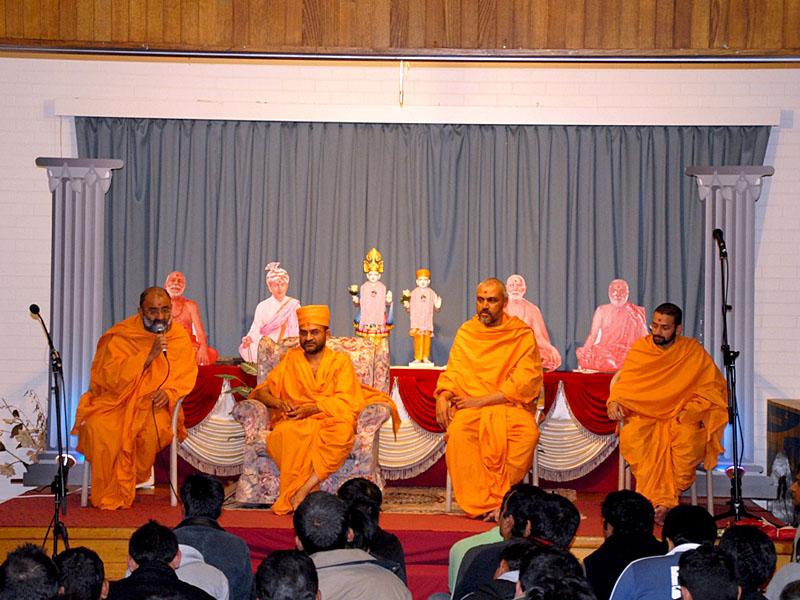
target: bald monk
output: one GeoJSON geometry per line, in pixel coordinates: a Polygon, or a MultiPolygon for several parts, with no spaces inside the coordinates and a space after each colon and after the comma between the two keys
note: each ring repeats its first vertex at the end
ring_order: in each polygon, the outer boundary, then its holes
{"type": "Polygon", "coordinates": [[[668,509],[677,505],[679,495],[693,484],[697,465],[701,463],[709,471],[715,467],[722,448],[721,440],[727,421],[727,393],[725,379],[707,352],[695,339],[682,336],[682,310],[674,304],[664,302],[655,309],[651,326],[651,334],[636,341],[630,350],[611,390],[607,404],[608,418],[625,422],[620,437],[620,448],[636,479],[637,490],[651,501],[656,510],[656,517],[661,520],[668,509]]]}
{"type": "MultiPolygon", "coordinates": [[[[177,400],[190,392],[194,387],[197,371],[192,343],[184,328],[171,323],[171,298],[164,288],[150,287],[141,294],[138,313],[111,327],[99,340],[91,371],[90,389],[80,398],[72,434],[78,436],[77,448],[92,465],[91,502],[96,507],[104,509],[128,508],[133,504],[136,484],[148,480],[157,453],[172,442],[171,421],[177,400]]],[[[179,436],[186,436],[181,414],[179,418],[179,436]]]]}
{"type": "Polygon", "coordinates": [[[358,415],[365,406],[376,401],[388,403],[396,420],[396,409],[390,398],[376,390],[360,383],[349,356],[326,347],[329,330],[330,312],[326,305],[310,305],[297,309],[300,347],[289,350],[261,384],[251,392],[249,398],[259,401],[268,407],[272,415],[271,430],[267,437],[267,450],[280,470],[280,494],[271,509],[277,514],[287,514],[294,511],[304,498],[323,481],[341,467],[352,448],[358,415]]]}
{"type": "Polygon", "coordinates": [[[184,327],[189,335],[196,354],[196,361],[199,366],[211,365],[215,363],[218,358],[218,351],[212,347],[208,346],[206,334],[197,303],[183,296],[186,286],[185,275],[179,271],[174,271],[167,275],[164,286],[170,296],[172,303],[172,321],[184,327]]]}
{"type": "Polygon", "coordinates": [[[439,377],[435,392],[437,421],[447,432],[446,462],[458,504],[470,516],[488,516],[500,507],[503,496],[510,486],[520,481],[530,468],[534,449],[539,435],[532,408],[542,383],[542,367],[533,331],[520,319],[506,315],[504,309],[508,300],[505,287],[501,281],[493,278],[483,281],[477,288],[476,315],[459,328],[450,352],[447,368],[439,377]]]}

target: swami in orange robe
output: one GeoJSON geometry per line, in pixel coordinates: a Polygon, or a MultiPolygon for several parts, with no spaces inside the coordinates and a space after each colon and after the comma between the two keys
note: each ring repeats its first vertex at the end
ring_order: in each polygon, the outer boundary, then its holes
{"type": "Polygon", "coordinates": [[[539,437],[532,404],[538,396],[542,381],[542,367],[533,332],[522,320],[504,314],[501,307],[494,326],[486,326],[482,320],[480,304],[481,286],[479,289],[478,315],[463,324],[456,334],[446,369],[439,377],[435,394],[437,399],[444,393],[455,398],[477,398],[502,393],[501,403],[456,409],[447,429],[446,463],[458,504],[470,516],[479,516],[498,508],[510,486],[520,481],[531,466],[534,449],[539,437]]]}
{"type": "MultiPolygon", "coordinates": [[[[168,354],[160,353],[147,368],[145,364],[157,335],[145,329],[141,315],[134,315],[112,326],[99,340],[91,371],[90,389],[80,398],[72,434],[78,436],[77,448],[91,465],[92,475],[90,500],[93,506],[104,509],[130,508],[134,501],[136,484],[148,480],[157,453],[172,442],[171,420],[177,400],[190,392],[194,387],[197,371],[191,340],[183,327],[173,325],[163,334],[168,354]],[[156,408],[152,395],[159,390],[166,394],[166,405],[156,408]]],[[[179,418],[179,438],[186,437],[181,411],[179,418]]],[[[170,297],[161,289],[168,304],[170,297]]]]}
{"type": "Polygon", "coordinates": [[[287,514],[293,511],[292,500],[314,473],[320,483],[341,467],[352,448],[358,415],[370,403],[383,402],[389,405],[396,419],[397,409],[389,397],[359,381],[349,356],[324,346],[329,318],[328,307],[309,305],[297,309],[301,347],[289,350],[250,396],[268,405],[272,414],[271,429],[266,438],[267,450],[280,470],[280,493],[271,509],[277,514],[287,514]],[[306,354],[317,347],[305,347],[305,340],[314,326],[323,326],[324,332],[319,353],[319,359],[314,368],[306,354]],[[297,417],[271,405],[275,400],[299,412],[297,417]],[[302,416],[306,405],[314,412],[308,416],[302,416]]]}
{"type": "Polygon", "coordinates": [[[693,338],[677,335],[670,347],[664,348],[654,342],[654,335],[649,335],[636,341],[629,351],[618,378],[611,390],[608,403],[616,402],[623,409],[624,425],[620,434],[620,449],[636,480],[637,491],[649,499],[655,507],[670,508],[677,505],[679,495],[693,484],[697,465],[702,462],[707,471],[713,469],[723,448],[721,442],[727,420],[726,382],[722,374],[702,345],[693,338]]]}

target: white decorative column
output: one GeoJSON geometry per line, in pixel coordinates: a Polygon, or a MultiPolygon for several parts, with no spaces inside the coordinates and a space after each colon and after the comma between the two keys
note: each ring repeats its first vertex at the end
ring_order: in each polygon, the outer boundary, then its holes
{"type": "MultiPolygon", "coordinates": [[[[50,327],[54,345],[62,355],[67,425],[70,429],[80,395],[88,389],[90,369],[96,343],[102,332],[103,317],[104,245],[104,208],[105,196],[111,184],[112,170],[121,168],[124,162],[114,159],[83,159],[38,157],[35,165],[47,168],[49,188],[52,194],[52,230],[50,327]]],[[[56,446],[56,430],[55,407],[51,397],[49,416],[49,450],[54,451],[56,446]]]]}
{"type": "MultiPolygon", "coordinates": [[[[706,233],[704,245],[704,286],[703,343],[723,372],[725,368],[721,350],[722,338],[722,293],[720,279],[719,256],[712,233],[715,228],[722,229],[729,256],[729,278],[728,303],[734,308],[728,314],[728,339],[731,350],[741,352],[736,361],[736,392],[741,423],[742,445],[742,464],[754,463],[754,317],[755,267],[755,203],[761,194],[763,178],[774,174],[774,168],[767,166],[692,166],[686,168],[685,173],[696,178],[700,200],[705,202],[705,215],[706,233]]],[[[730,426],[726,431],[724,442],[726,461],[733,461],[730,426]]]]}

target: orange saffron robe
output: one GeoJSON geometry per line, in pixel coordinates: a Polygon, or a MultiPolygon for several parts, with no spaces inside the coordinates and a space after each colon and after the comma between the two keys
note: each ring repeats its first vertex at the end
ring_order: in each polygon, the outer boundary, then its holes
{"type": "Polygon", "coordinates": [[[358,416],[366,405],[376,402],[383,402],[389,405],[393,415],[397,414],[396,407],[389,397],[359,381],[348,355],[325,348],[320,365],[314,374],[302,348],[289,349],[257,389],[265,387],[272,396],[296,406],[313,402],[321,412],[304,419],[294,420],[287,419],[282,411],[271,409],[271,430],[266,439],[267,450],[280,470],[280,493],[272,508],[275,514],[287,514],[292,512],[291,499],[314,472],[321,482],[339,469],[352,449],[358,416]]]}
{"type": "Polygon", "coordinates": [[[728,420],[726,381],[708,353],[694,338],[678,336],[669,348],[663,349],[653,342],[649,334],[635,342],[627,356],[617,381],[611,390],[609,401],[617,401],[626,414],[620,436],[620,449],[636,480],[636,489],[656,506],[672,507],[677,505],[679,495],[693,483],[697,465],[701,463],[709,470],[714,468],[723,449],[721,441],[728,420]],[[678,414],[685,410],[685,414],[678,421],[678,414]]]}
{"type": "MultiPolygon", "coordinates": [[[[133,504],[136,484],[148,480],[157,453],[172,442],[171,419],[177,400],[190,392],[195,384],[197,372],[192,344],[184,328],[174,323],[166,333],[168,361],[163,355],[156,358],[146,370],[144,364],[156,336],[145,329],[141,317],[136,315],[119,322],[104,333],[99,340],[92,366],[89,390],[80,397],[72,434],[78,436],[77,450],[85,456],[92,468],[91,503],[96,507],[104,509],[128,508],[133,504]],[[169,397],[169,405],[155,410],[149,395],[160,387],[169,397]]],[[[186,435],[181,411],[179,418],[179,436],[182,440],[186,435]]]]}
{"type": "Polygon", "coordinates": [[[455,337],[446,370],[439,376],[435,396],[446,390],[457,396],[477,397],[501,391],[507,402],[502,404],[457,410],[447,430],[446,462],[458,504],[469,516],[476,516],[499,507],[506,490],[522,479],[531,466],[533,454],[539,435],[532,408],[543,381],[542,366],[533,331],[520,319],[504,315],[501,324],[495,327],[486,327],[476,316],[462,325],[455,337]]]}

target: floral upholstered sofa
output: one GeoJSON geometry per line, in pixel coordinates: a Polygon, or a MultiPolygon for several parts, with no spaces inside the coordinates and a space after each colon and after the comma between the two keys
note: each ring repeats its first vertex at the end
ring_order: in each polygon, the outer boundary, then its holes
{"type": "MultiPolygon", "coordinates": [[[[233,416],[242,425],[245,435],[242,471],[237,487],[236,502],[251,504],[273,504],[279,494],[279,469],[266,451],[266,437],[269,433],[267,426],[269,419],[268,410],[260,401],[244,400],[237,403],[233,410],[233,416]]],[[[387,406],[382,404],[370,404],[362,411],[358,419],[354,444],[350,454],[341,468],[321,484],[321,490],[335,493],[340,485],[351,478],[362,477],[370,479],[382,488],[383,482],[378,461],[378,439],[380,427],[391,417],[387,406]]],[[[375,344],[367,338],[353,337],[331,337],[327,342],[327,348],[344,352],[350,356],[357,375],[361,382],[389,394],[389,355],[386,343],[375,344]]],[[[289,338],[278,343],[265,336],[260,341],[258,353],[258,383],[262,382],[287,350],[299,346],[298,338],[289,338]]]]}

